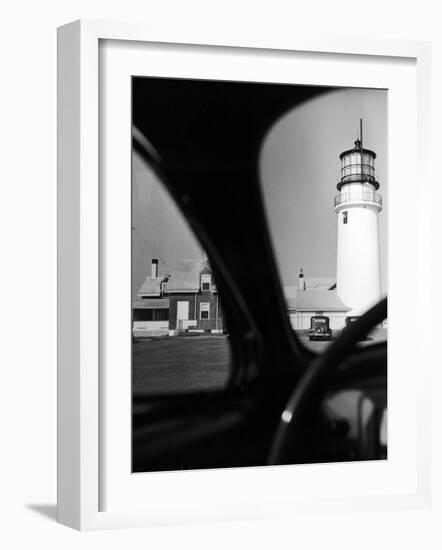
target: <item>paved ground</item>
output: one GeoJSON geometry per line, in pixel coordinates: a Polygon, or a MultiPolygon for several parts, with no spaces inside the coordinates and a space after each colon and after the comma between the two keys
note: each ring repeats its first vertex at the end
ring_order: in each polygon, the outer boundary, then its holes
{"type": "MultiPolygon", "coordinates": [[[[133,345],[133,388],[136,393],[140,392],[152,394],[167,393],[180,393],[201,390],[211,390],[223,387],[228,379],[230,364],[230,350],[227,336],[191,336],[136,339],[133,345]]],[[[309,342],[306,336],[300,335],[301,342],[315,351],[322,352],[331,342],[309,342]]],[[[373,336],[377,340],[385,338],[385,332],[381,332],[373,336]]]]}

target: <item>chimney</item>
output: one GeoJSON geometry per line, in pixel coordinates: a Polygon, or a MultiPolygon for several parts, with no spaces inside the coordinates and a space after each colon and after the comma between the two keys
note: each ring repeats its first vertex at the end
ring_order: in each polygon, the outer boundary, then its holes
{"type": "Polygon", "coordinates": [[[152,279],[156,279],[158,276],[158,259],[153,259],[151,263],[151,277],[152,279]]]}
{"type": "Polygon", "coordinates": [[[303,271],[301,268],[298,277],[298,289],[300,290],[304,290],[306,289],[304,277],[303,271]]]}

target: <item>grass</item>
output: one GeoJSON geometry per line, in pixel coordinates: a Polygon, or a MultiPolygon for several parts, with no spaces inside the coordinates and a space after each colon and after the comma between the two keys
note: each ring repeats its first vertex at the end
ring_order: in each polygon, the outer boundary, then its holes
{"type": "Polygon", "coordinates": [[[152,394],[169,393],[183,393],[202,390],[212,390],[222,388],[226,383],[229,375],[230,363],[230,347],[226,336],[195,336],[189,337],[175,337],[136,339],[133,345],[133,391],[152,394]]]}

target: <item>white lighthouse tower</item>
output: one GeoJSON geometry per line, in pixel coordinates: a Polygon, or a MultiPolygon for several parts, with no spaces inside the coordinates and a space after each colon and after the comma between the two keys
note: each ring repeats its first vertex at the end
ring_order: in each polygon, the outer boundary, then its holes
{"type": "Polygon", "coordinates": [[[382,197],[376,192],[380,184],[376,181],[374,162],[377,154],[363,147],[362,132],[362,118],[360,124],[360,139],[356,140],[354,148],[341,153],[341,178],[337,186],[339,192],[334,201],[334,208],[338,216],[337,257],[337,279],[336,288],[338,296],[347,307],[351,308],[348,316],[359,316],[381,299],[380,269],[379,232],[378,216],[382,208],[382,197]]]}

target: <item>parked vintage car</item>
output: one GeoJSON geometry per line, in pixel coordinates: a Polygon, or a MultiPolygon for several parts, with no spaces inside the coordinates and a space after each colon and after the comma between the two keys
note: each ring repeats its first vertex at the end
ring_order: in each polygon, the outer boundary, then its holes
{"type": "Polygon", "coordinates": [[[360,317],[361,316],[347,316],[345,319],[345,326],[347,327],[352,323],[353,323],[357,322],[360,317]]]}
{"type": "MultiPolygon", "coordinates": [[[[347,316],[345,320],[345,329],[348,329],[352,324],[357,322],[359,320],[360,316],[347,316]]],[[[366,334],[361,337],[361,341],[373,340],[372,339],[368,334],[367,334],[366,334]]]]}
{"type": "Polygon", "coordinates": [[[308,335],[310,341],[315,340],[319,340],[328,341],[332,339],[332,331],[329,326],[330,322],[329,317],[321,315],[316,316],[311,316],[310,327],[308,335]]]}
{"type": "Polygon", "coordinates": [[[324,92],[328,88],[257,83],[198,81],[164,78],[133,78],[134,148],[160,178],[207,253],[216,282],[225,317],[231,353],[231,369],[228,383],[219,390],[154,396],[137,393],[133,395],[133,472],[148,471],[380,459],[386,457],[385,438],[380,442],[381,421],[385,416],[387,397],[387,342],[375,342],[367,346],[356,346],[359,340],[387,316],[386,299],[349,325],[321,354],[308,349],[291,328],[286,309],[260,186],[258,165],[261,143],[269,130],[281,114],[324,92]]]}

